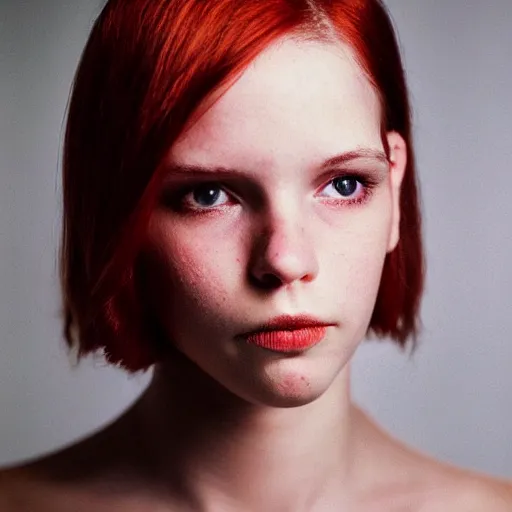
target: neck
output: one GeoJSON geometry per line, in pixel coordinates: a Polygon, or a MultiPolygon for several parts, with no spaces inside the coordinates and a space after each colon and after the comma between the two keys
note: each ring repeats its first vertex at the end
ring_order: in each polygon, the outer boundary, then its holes
{"type": "Polygon", "coordinates": [[[173,482],[184,501],[202,510],[315,510],[327,503],[342,503],[353,463],[351,432],[352,407],[349,394],[349,369],[343,370],[325,393],[312,403],[295,408],[273,408],[251,404],[235,396],[190,363],[177,363],[157,367],[151,384],[137,405],[137,416],[150,466],[162,482],[173,482]]]}

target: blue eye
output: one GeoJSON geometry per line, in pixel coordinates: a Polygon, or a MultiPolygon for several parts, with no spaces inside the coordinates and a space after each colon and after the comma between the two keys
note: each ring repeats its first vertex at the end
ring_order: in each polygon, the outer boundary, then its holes
{"type": "Polygon", "coordinates": [[[357,190],[358,186],[358,181],[354,178],[337,178],[333,181],[334,187],[341,195],[346,197],[352,195],[357,190]]]}
{"type": "Polygon", "coordinates": [[[219,186],[213,185],[203,185],[197,187],[189,194],[187,196],[191,195],[194,201],[195,202],[202,207],[218,206],[215,204],[223,192],[226,196],[226,194],[219,186]]]}
{"type": "Polygon", "coordinates": [[[222,205],[229,201],[229,197],[219,185],[211,184],[205,184],[203,185],[199,185],[189,190],[189,193],[184,194],[180,202],[185,206],[197,210],[206,210],[213,207],[222,205]]]}
{"type": "Polygon", "coordinates": [[[324,190],[331,188],[334,191],[330,194],[325,194],[331,198],[345,198],[348,200],[354,199],[354,194],[357,197],[365,192],[365,185],[362,179],[350,176],[343,176],[332,179],[324,190]]]}
{"type": "MultiPolygon", "coordinates": [[[[220,182],[206,182],[193,185],[189,184],[175,191],[164,191],[162,198],[164,204],[178,212],[189,213],[210,213],[231,205],[237,202],[228,191],[224,183],[220,182]]],[[[341,207],[349,207],[362,204],[370,198],[372,189],[379,184],[376,180],[361,174],[334,176],[323,188],[320,196],[328,199],[331,204],[335,203],[341,207]]]]}

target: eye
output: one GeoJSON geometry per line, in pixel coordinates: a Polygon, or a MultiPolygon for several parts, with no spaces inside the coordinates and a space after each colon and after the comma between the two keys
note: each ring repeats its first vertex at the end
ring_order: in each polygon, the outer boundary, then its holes
{"type": "Polygon", "coordinates": [[[228,198],[227,194],[219,185],[213,184],[204,184],[196,186],[187,193],[183,194],[181,201],[182,205],[187,208],[196,209],[207,209],[212,207],[221,206],[225,203],[228,198]],[[224,201],[221,200],[224,196],[224,201]]]}
{"type": "Polygon", "coordinates": [[[344,198],[348,201],[357,200],[365,195],[366,188],[366,184],[363,179],[353,176],[341,176],[335,178],[329,182],[328,186],[324,190],[332,191],[326,195],[335,199],[344,198]]]}

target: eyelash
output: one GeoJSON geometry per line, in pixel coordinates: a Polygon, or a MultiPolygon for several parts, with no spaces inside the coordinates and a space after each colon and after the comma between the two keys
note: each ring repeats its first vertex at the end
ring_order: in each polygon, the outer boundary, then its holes
{"type": "MultiPolygon", "coordinates": [[[[187,195],[201,188],[208,190],[208,188],[224,191],[228,195],[230,195],[223,183],[219,181],[207,181],[200,183],[190,184],[182,187],[170,194],[165,194],[164,202],[179,213],[200,215],[215,212],[223,208],[225,204],[217,206],[194,207],[184,205],[183,202],[187,195]]],[[[338,206],[353,207],[359,206],[365,203],[371,198],[373,190],[378,184],[378,181],[370,175],[352,173],[333,176],[324,187],[331,185],[337,180],[354,180],[362,187],[362,191],[359,196],[354,199],[343,199],[343,195],[337,198],[326,197],[328,203],[338,206]]]]}

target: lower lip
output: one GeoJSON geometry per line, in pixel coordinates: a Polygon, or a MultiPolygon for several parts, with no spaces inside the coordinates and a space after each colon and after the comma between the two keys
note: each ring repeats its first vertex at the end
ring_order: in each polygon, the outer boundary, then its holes
{"type": "Polygon", "coordinates": [[[294,352],[307,350],[320,342],[325,336],[327,330],[327,326],[319,326],[285,331],[271,331],[255,333],[246,337],[247,342],[266,349],[278,352],[294,352]]]}

